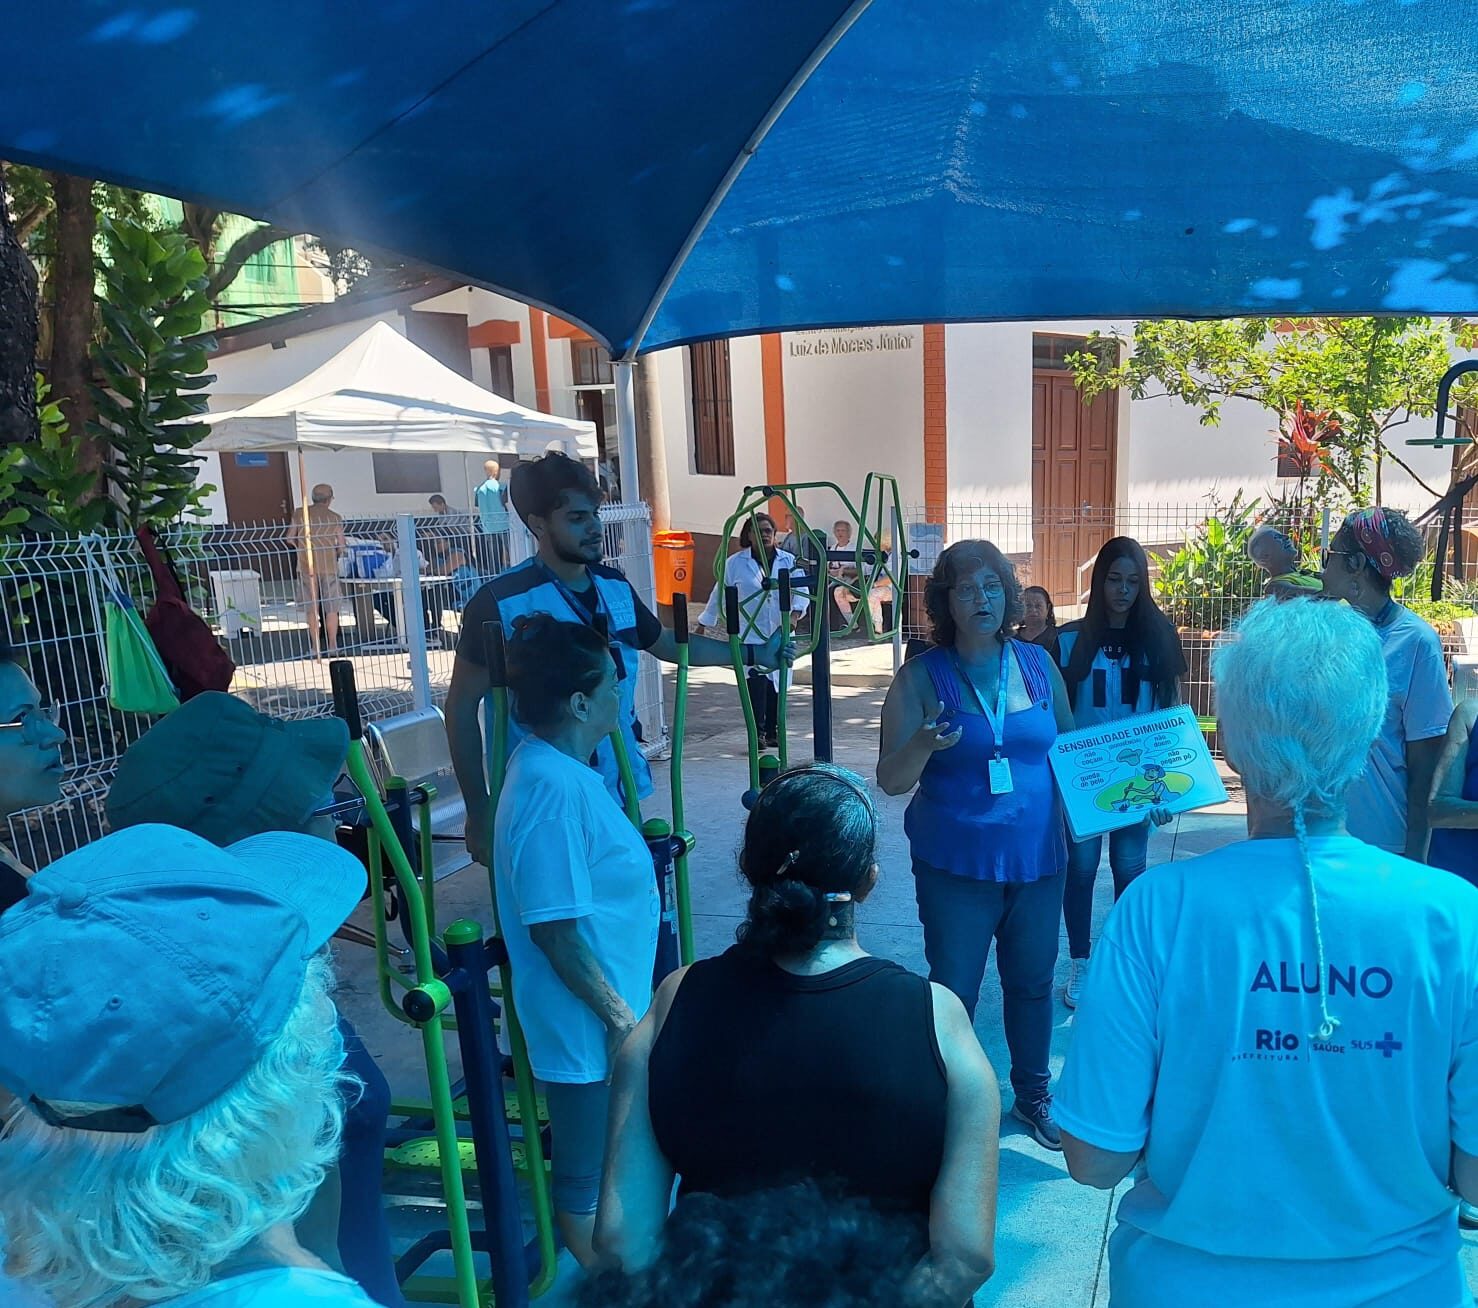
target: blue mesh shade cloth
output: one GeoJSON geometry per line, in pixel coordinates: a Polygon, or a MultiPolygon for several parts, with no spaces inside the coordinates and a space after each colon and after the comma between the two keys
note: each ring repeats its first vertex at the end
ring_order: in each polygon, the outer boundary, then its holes
{"type": "Polygon", "coordinates": [[[397,0],[353,7],[258,0],[251,9],[172,0],[52,0],[8,15],[7,39],[46,57],[11,61],[0,84],[0,156],[204,201],[322,235],[386,248],[560,313],[621,353],[712,336],[857,323],[1252,314],[1478,312],[1478,28],[1445,0],[880,0],[864,6],[821,0],[397,0]],[[726,194],[723,183],[778,103],[785,106],[726,194]]]}

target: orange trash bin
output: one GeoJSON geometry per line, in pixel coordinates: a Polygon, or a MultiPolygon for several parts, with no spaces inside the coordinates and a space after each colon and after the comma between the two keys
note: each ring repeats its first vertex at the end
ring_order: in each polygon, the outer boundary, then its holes
{"type": "Polygon", "coordinates": [[[692,580],[696,551],[692,535],[684,531],[657,531],[653,536],[656,592],[659,603],[671,605],[675,593],[680,592],[692,597],[692,580]]]}

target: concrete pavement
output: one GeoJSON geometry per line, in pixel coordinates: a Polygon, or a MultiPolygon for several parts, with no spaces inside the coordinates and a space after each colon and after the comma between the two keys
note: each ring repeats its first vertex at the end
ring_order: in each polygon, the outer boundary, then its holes
{"type": "MultiPolygon", "coordinates": [[[[1095,1308],[1108,1302],[1106,1243],[1116,1196],[1080,1187],[1067,1177],[1061,1155],[1042,1150],[1010,1118],[1003,1122],[996,1274],[975,1301],[1024,1308],[1095,1308]]],[[[719,669],[694,669],[689,706],[685,775],[688,823],[698,841],[691,863],[696,946],[701,957],[719,952],[732,942],[747,899],[735,865],[744,816],[739,798],[748,783],[743,734],[731,672],[719,669]]],[[[880,815],[882,876],[877,891],[858,909],[859,938],[866,949],[924,974],[926,970],[902,820],[907,797],[888,797],[873,789],[880,815]]],[[[418,1035],[386,1015],[375,992],[373,962],[366,949],[340,947],[341,1003],[399,1093],[422,1094],[424,1082],[418,1035]]],[[[838,652],[834,704],[835,760],[871,779],[877,748],[877,725],[891,665],[886,648],[838,652]]],[[[1150,839],[1150,865],[1193,856],[1244,836],[1244,809],[1234,801],[1218,810],[1188,815],[1150,839]]],[[[445,924],[461,914],[488,921],[486,876],[474,866],[438,884],[439,918],[445,924]]],[[[989,968],[975,1019],[977,1034],[1003,1082],[1009,1064],[1002,1031],[1000,982],[989,968]]],[[[810,691],[798,684],[791,699],[792,762],[809,758],[810,691]]],[[[1059,1000],[1068,958],[1065,934],[1060,951],[1052,1071],[1056,1078],[1071,1037],[1072,1013],[1059,1000]]],[[[1095,902],[1095,935],[1112,902],[1112,884],[1106,868],[1100,874],[1095,902]]],[[[658,793],[643,808],[649,815],[668,813],[666,764],[657,764],[658,793]]],[[[1478,1288],[1478,1239],[1464,1235],[1469,1280],[1478,1288]]],[[[407,1242],[423,1223],[397,1219],[397,1229],[407,1242]]],[[[548,1302],[564,1297],[560,1286],[548,1302]]]]}

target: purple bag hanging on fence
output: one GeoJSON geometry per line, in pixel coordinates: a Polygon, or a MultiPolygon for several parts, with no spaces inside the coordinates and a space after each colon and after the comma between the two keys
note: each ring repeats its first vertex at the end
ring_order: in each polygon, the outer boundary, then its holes
{"type": "Polygon", "coordinates": [[[174,570],[159,548],[151,527],[145,526],[137,530],[136,535],[155,582],[157,598],[145,616],[145,624],[174,683],[182,702],[204,691],[229,691],[236,665],[203,619],[190,608],[174,570]]]}

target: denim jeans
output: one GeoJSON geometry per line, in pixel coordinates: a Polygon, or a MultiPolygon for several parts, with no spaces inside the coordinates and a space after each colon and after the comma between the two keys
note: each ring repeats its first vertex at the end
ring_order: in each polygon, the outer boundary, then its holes
{"type": "MultiPolygon", "coordinates": [[[[1063,908],[1072,959],[1085,959],[1089,956],[1094,886],[1102,852],[1103,836],[1076,842],[1069,841],[1067,879],[1063,908]]],[[[1130,883],[1146,870],[1149,825],[1139,823],[1111,832],[1108,837],[1110,866],[1114,882],[1116,901],[1130,883]]]]}
{"type": "Polygon", "coordinates": [[[1049,1093],[1049,1057],[1053,1024],[1052,985],[1058,950],[1064,879],[1061,873],[1029,883],[1002,883],[955,876],[914,859],[917,900],[931,980],[952,990],[973,1018],[993,938],[1003,995],[1003,1025],[1011,1060],[1010,1080],[1017,1097],[1025,1104],[1036,1103],[1049,1093]]]}

